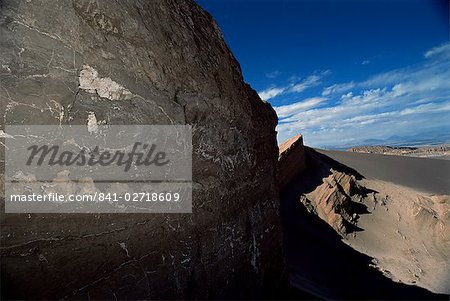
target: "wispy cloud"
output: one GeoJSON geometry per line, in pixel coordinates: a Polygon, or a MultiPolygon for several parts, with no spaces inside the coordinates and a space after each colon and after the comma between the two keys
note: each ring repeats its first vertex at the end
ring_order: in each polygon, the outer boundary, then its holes
{"type": "Polygon", "coordinates": [[[289,85],[279,87],[275,86],[270,87],[262,91],[258,92],[259,96],[264,100],[268,100],[284,94],[291,93],[300,93],[304,91],[309,88],[316,86],[320,84],[320,80],[331,71],[327,70],[314,74],[310,75],[304,78],[300,78],[292,77],[292,81],[289,85]]]}
{"type": "Polygon", "coordinates": [[[364,62],[363,60],[361,64],[363,65],[367,65],[370,64],[370,60],[364,60],[364,62]]]}
{"type": "Polygon", "coordinates": [[[448,80],[450,76],[450,62],[446,56],[446,52],[450,50],[450,43],[431,49],[425,54],[426,60],[420,64],[387,72],[373,76],[364,81],[334,84],[324,88],[321,97],[310,98],[292,104],[275,107],[280,119],[278,129],[280,142],[298,133],[303,133],[307,144],[314,146],[336,146],[348,144],[361,144],[364,140],[376,138],[380,139],[395,135],[406,135],[424,133],[439,128],[447,128],[450,133],[450,88],[448,80]]]}
{"type": "Polygon", "coordinates": [[[260,92],[259,93],[260,98],[264,100],[268,100],[281,94],[284,93],[285,89],[286,88],[276,87],[272,87],[260,92]]]}
{"type": "Polygon", "coordinates": [[[321,76],[317,75],[311,75],[306,78],[298,83],[292,85],[288,91],[290,92],[294,92],[299,93],[311,87],[316,86],[318,85],[321,78],[321,76]]]}
{"type": "Polygon", "coordinates": [[[270,79],[273,79],[278,77],[281,73],[280,71],[276,70],[265,74],[266,77],[270,79]]]}
{"type": "Polygon", "coordinates": [[[325,96],[326,96],[337,93],[342,93],[351,89],[355,87],[355,83],[354,82],[350,82],[348,83],[334,84],[323,89],[322,95],[325,96]]]}
{"type": "Polygon", "coordinates": [[[289,105],[281,106],[275,108],[278,116],[280,118],[284,118],[292,115],[296,113],[300,110],[306,110],[317,107],[317,106],[326,101],[326,98],[320,97],[316,97],[314,98],[309,98],[289,105]]]}
{"type": "Polygon", "coordinates": [[[439,46],[433,48],[427,51],[424,56],[427,58],[430,58],[437,55],[443,55],[447,57],[449,57],[450,55],[450,43],[446,43],[439,46]]]}

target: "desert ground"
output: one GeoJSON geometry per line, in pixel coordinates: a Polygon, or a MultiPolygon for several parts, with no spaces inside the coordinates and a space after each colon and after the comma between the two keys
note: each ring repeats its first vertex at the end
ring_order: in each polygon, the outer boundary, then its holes
{"type": "Polygon", "coordinates": [[[439,159],[409,157],[388,155],[346,152],[340,151],[318,150],[321,153],[347,166],[356,170],[363,176],[368,179],[376,179],[408,187],[418,191],[431,194],[450,194],[450,161],[439,159]]]}
{"type": "Polygon", "coordinates": [[[290,268],[290,282],[298,288],[321,298],[384,298],[388,296],[395,299],[447,299],[450,292],[450,195],[449,188],[450,161],[445,160],[335,151],[317,150],[306,147],[306,170],[282,192],[281,200],[288,264],[290,268]]]}

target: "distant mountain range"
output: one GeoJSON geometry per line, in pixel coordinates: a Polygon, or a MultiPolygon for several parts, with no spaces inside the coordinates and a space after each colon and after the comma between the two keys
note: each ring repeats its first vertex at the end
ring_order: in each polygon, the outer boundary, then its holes
{"type": "Polygon", "coordinates": [[[429,158],[450,159],[450,144],[443,144],[445,145],[425,146],[418,147],[390,146],[364,146],[354,147],[347,150],[353,152],[368,153],[389,155],[406,156],[416,157],[429,158]]]}
{"type": "Polygon", "coordinates": [[[450,131],[443,135],[442,133],[434,135],[426,134],[419,134],[408,136],[404,136],[394,135],[389,137],[385,139],[374,138],[370,139],[366,139],[361,142],[357,144],[346,144],[335,146],[332,145],[328,146],[323,146],[322,148],[333,150],[345,150],[356,147],[365,146],[381,146],[404,147],[411,147],[434,146],[446,144],[450,144],[450,131]]]}

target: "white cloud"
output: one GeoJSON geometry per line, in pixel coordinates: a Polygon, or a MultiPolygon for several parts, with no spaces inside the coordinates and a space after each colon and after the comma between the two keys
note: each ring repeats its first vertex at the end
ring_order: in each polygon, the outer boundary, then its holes
{"type": "Polygon", "coordinates": [[[361,64],[364,65],[370,64],[370,60],[364,60],[364,62],[363,60],[361,64]]]}
{"type": "Polygon", "coordinates": [[[439,46],[433,48],[427,51],[424,56],[427,58],[430,58],[434,56],[441,55],[448,57],[450,56],[450,43],[446,43],[439,46]]]}
{"type": "Polygon", "coordinates": [[[291,87],[289,91],[299,93],[311,87],[316,86],[318,85],[321,78],[321,76],[317,75],[311,75],[307,77],[307,78],[300,82],[295,84],[291,87]]]}
{"type": "Polygon", "coordinates": [[[281,94],[285,91],[285,88],[273,87],[268,89],[267,89],[259,93],[260,98],[264,100],[268,100],[281,94]]]}
{"type": "Polygon", "coordinates": [[[353,82],[348,82],[350,83],[335,84],[327,87],[323,89],[322,95],[325,96],[326,96],[337,93],[342,93],[351,89],[355,87],[355,83],[353,82]]]}
{"type": "Polygon", "coordinates": [[[395,135],[404,136],[421,133],[429,133],[438,128],[447,128],[450,133],[450,87],[448,79],[450,75],[450,61],[440,54],[445,50],[441,46],[430,50],[427,60],[420,64],[387,72],[371,77],[367,81],[343,83],[332,85],[322,90],[322,97],[311,98],[289,105],[275,107],[280,119],[277,129],[279,143],[298,133],[303,133],[306,145],[315,146],[337,146],[347,144],[358,144],[367,139],[383,139],[395,135]]]}
{"type": "Polygon", "coordinates": [[[316,107],[320,104],[326,101],[326,98],[320,97],[316,97],[314,98],[309,98],[302,101],[298,102],[288,105],[276,107],[274,108],[276,111],[279,118],[283,118],[291,115],[299,111],[300,110],[307,110],[316,107]]]}
{"type": "Polygon", "coordinates": [[[269,99],[289,93],[300,93],[309,88],[319,85],[322,77],[329,74],[330,72],[328,69],[319,73],[311,75],[303,79],[295,77],[291,77],[292,83],[284,87],[279,87],[273,86],[269,88],[258,93],[260,97],[264,100],[269,100],[269,99]]]}
{"type": "Polygon", "coordinates": [[[404,109],[398,113],[400,115],[404,116],[407,115],[426,113],[433,113],[446,112],[450,112],[450,103],[437,103],[439,104],[433,103],[429,103],[421,105],[404,109]]]}

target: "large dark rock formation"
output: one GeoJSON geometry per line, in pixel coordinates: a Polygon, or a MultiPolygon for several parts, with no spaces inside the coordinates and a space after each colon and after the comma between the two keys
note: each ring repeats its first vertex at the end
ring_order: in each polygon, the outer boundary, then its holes
{"type": "Polygon", "coordinates": [[[193,124],[193,214],[155,214],[133,215],[77,214],[73,215],[1,214],[1,291],[4,298],[98,298],[102,299],[252,297],[265,296],[277,283],[282,265],[276,168],[278,153],[275,134],[276,116],[270,105],[260,100],[257,94],[243,80],[240,68],[224,41],[216,24],[209,15],[191,1],[168,0],[148,1],[2,0],[0,11],[0,93],[2,124],[183,124],[193,124]]]}

